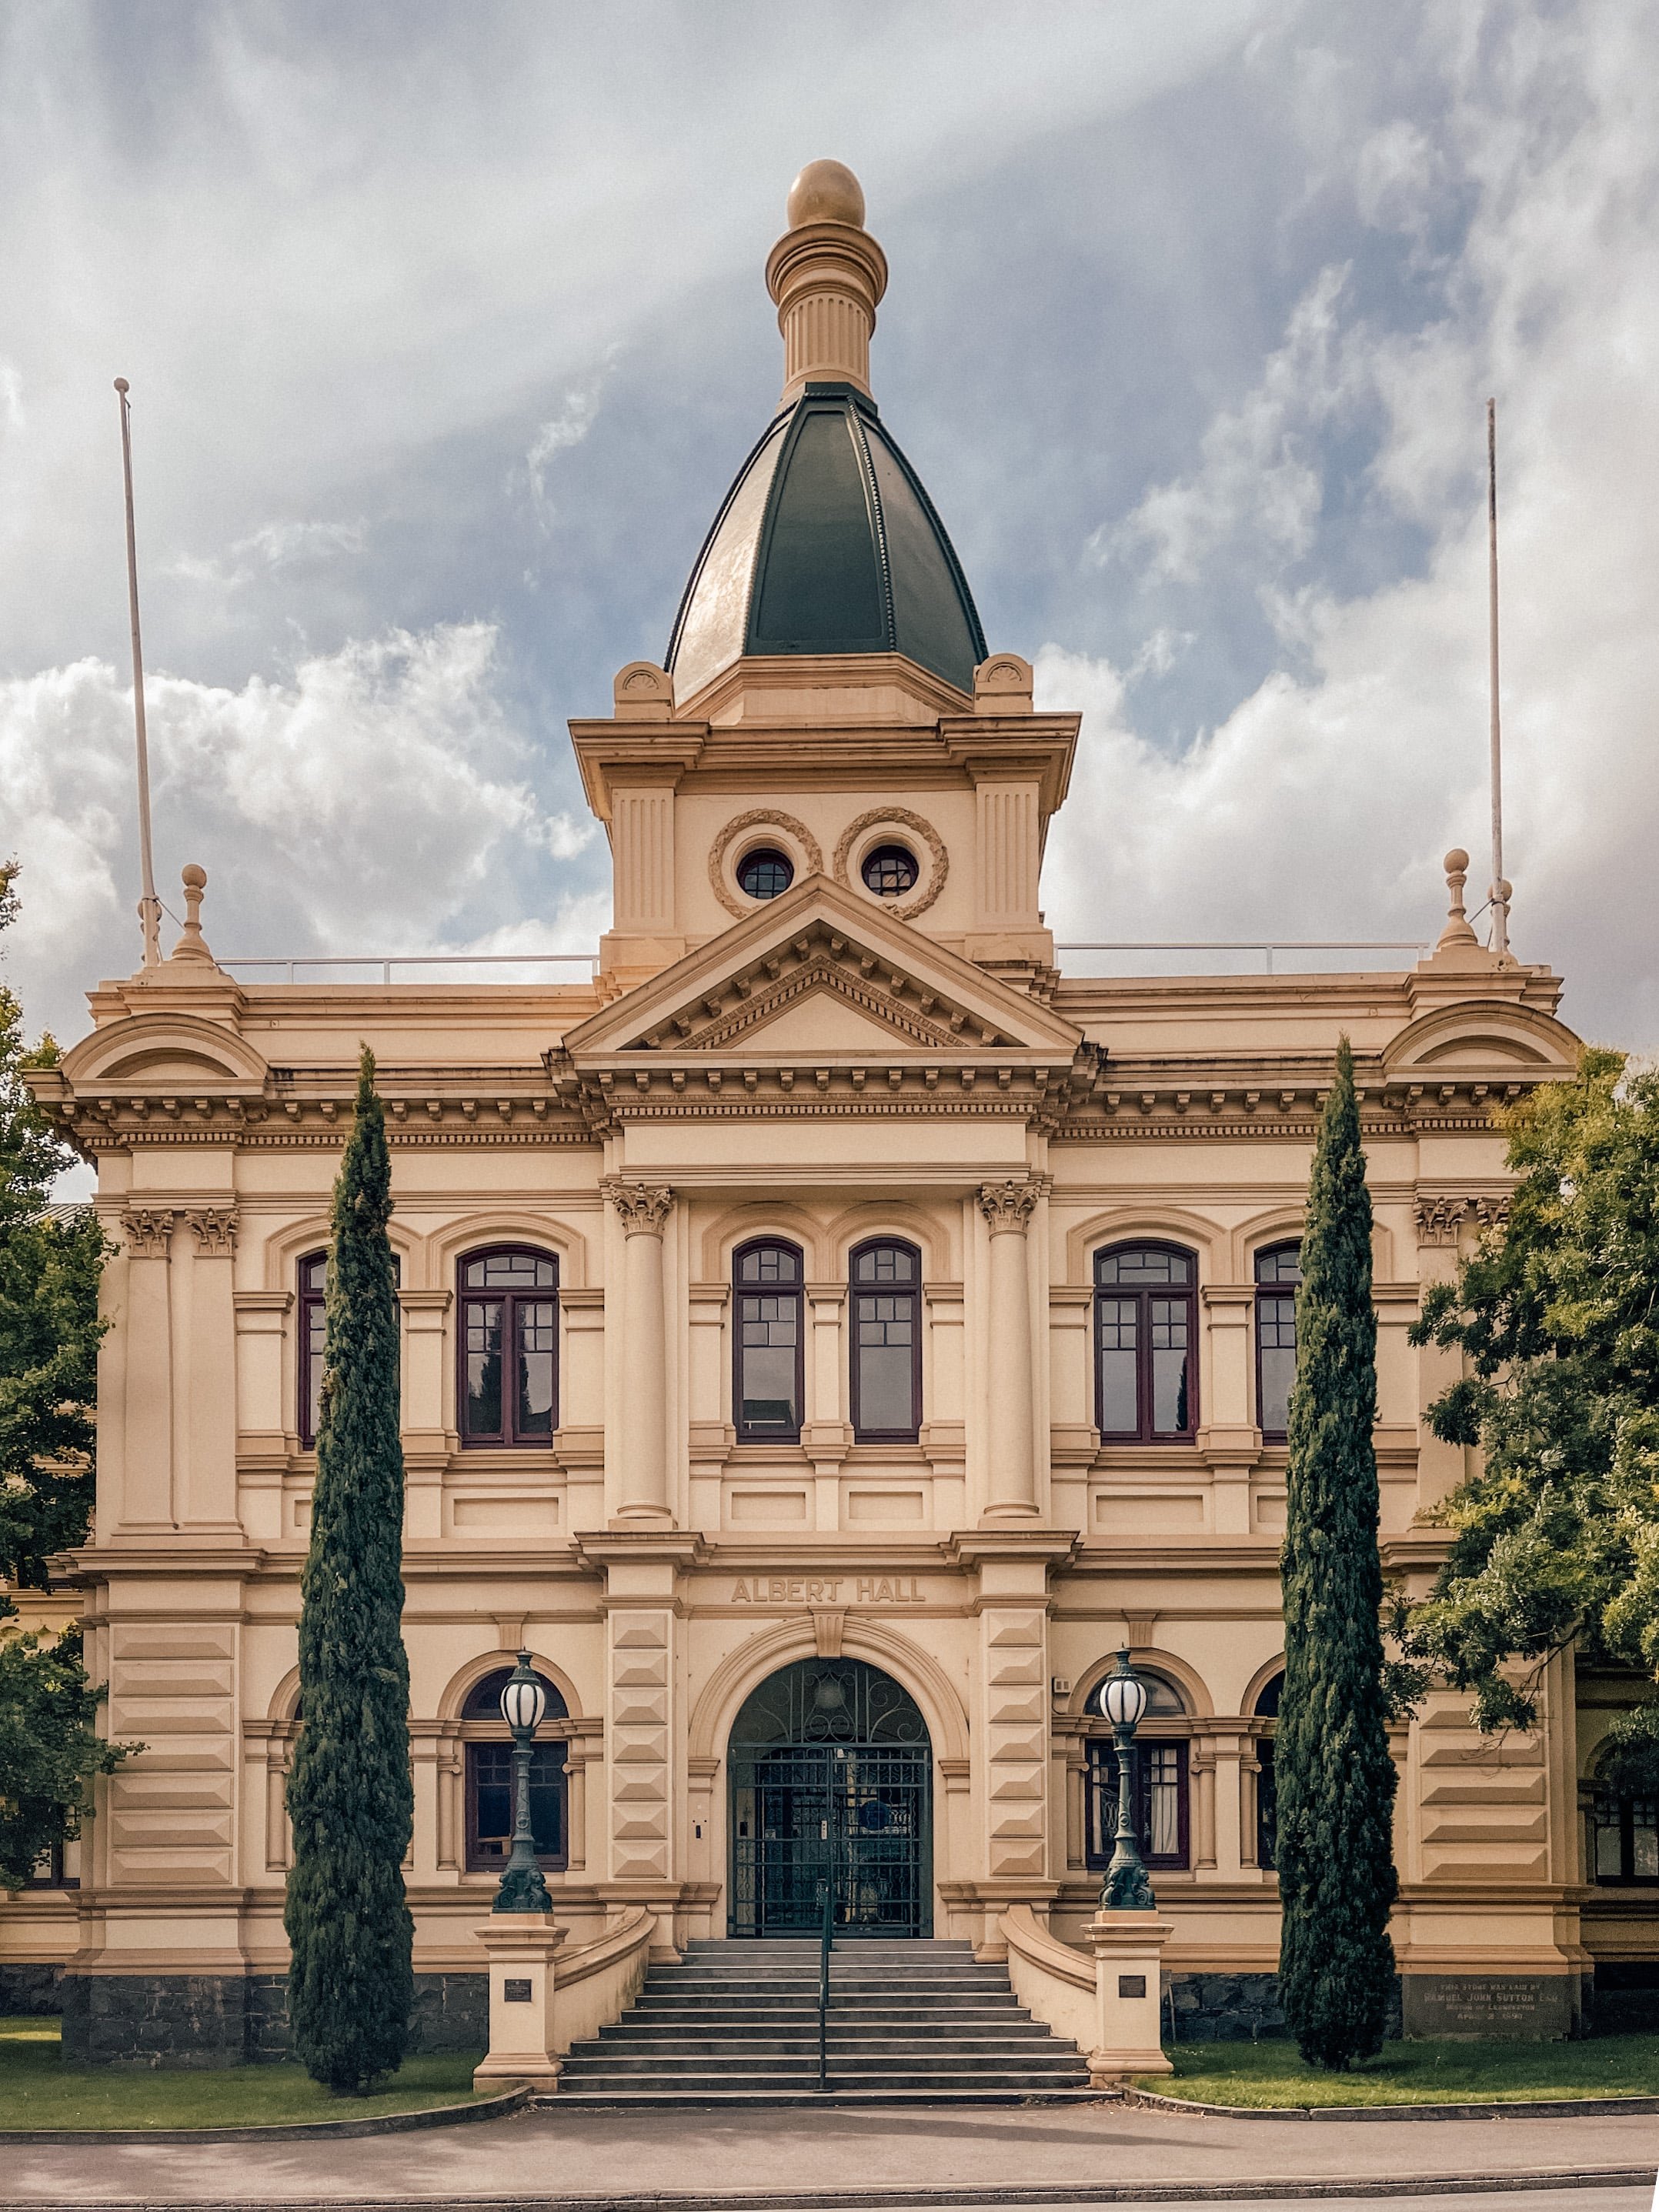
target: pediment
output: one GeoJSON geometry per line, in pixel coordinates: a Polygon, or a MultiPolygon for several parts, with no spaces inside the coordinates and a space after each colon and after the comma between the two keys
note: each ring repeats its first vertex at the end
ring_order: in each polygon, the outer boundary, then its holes
{"type": "Polygon", "coordinates": [[[574,1059],[641,1052],[787,1054],[910,1051],[930,1054],[1002,1051],[1073,1054],[1081,1035],[1072,1024],[936,942],[819,875],[807,880],[567,1035],[563,1043],[574,1059]]]}
{"type": "Polygon", "coordinates": [[[1437,1009],[1410,1024],[1391,1041],[1384,1054],[1384,1069],[1390,1082],[1406,1079],[1416,1072],[1442,1081],[1455,1074],[1464,1078],[1538,1079],[1570,1075],[1577,1064],[1579,1043],[1574,1034],[1551,1015],[1514,1002],[1470,1001],[1437,1009]]]}
{"type": "Polygon", "coordinates": [[[106,1025],[78,1042],[64,1057],[62,1073],[71,1085],[82,1091],[96,1084],[133,1085],[147,1090],[262,1086],[268,1068],[262,1056],[228,1027],[196,1017],[169,1012],[140,1016],[106,1025]]]}

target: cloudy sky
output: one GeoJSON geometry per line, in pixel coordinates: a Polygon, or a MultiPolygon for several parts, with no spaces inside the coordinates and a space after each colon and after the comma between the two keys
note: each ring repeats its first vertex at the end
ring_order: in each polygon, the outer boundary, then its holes
{"type": "Polygon", "coordinates": [[[607,919],[605,848],[585,816],[563,720],[607,710],[616,667],[660,654],[706,524],[776,398],[781,352],[761,272],[793,172],[820,154],[855,167],[893,273],[873,349],[876,394],[953,532],[992,643],[1037,661],[1041,701],[1085,710],[1073,799],[1049,848],[1045,903],[1062,938],[1418,938],[1438,927],[1443,850],[1465,843],[1486,879],[1485,397],[1499,399],[1509,846],[1516,951],[1568,976],[1567,1016],[1595,1037],[1659,1049],[1659,0],[817,0],[814,5],[557,0],[9,0],[0,42],[0,845],[21,859],[24,911],[6,957],[33,1024],[76,1035],[87,983],[135,965],[137,885],[115,374],[132,383],[159,872],[169,904],[185,860],[209,867],[209,937],[225,953],[592,947],[607,919]]]}

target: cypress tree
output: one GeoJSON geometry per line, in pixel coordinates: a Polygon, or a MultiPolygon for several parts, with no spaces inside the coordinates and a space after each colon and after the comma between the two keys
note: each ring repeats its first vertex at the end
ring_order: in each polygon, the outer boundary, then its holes
{"type": "Polygon", "coordinates": [[[1376,1322],[1371,1299],[1371,1222],[1351,1050],[1345,1036],[1316,1146],[1297,1304],[1297,1372],[1290,1405],[1287,1518],[1281,1566],[1286,1667],[1273,1765],[1277,1786],[1277,1856],[1283,1917],[1279,1983],[1285,2016],[1306,2062],[1338,2071],[1381,2051],[1395,1967],[1387,1922],[1398,1885],[1391,1852],[1391,1817],[1396,1777],[1387,1740],[1378,1543],[1379,1498],[1374,1449],[1376,1322]]]}
{"type": "Polygon", "coordinates": [[[287,1794],[295,1844],[284,1914],[292,1954],[288,2002],[294,2046],[314,2079],[338,2094],[361,2094],[404,2057],[413,1998],[412,1926],[400,1870],[413,1828],[407,1658],[401,1635],[404,1469],[399,1430],[398,1332],[393,1265],[386,1226],[391,1210],[389,1151],[372,1055],[362,1053],[356,1115],[333,1195],[322,1392],[309,1552],[303,1573],[299,1638],[301,1729],[287,1794]]]}

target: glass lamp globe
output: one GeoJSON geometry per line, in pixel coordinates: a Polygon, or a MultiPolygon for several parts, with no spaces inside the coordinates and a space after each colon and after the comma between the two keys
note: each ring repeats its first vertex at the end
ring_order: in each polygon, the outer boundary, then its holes
{"type": "Polygon", "coordinates": [[[1130,1670],[1127,1650],[1118,1655],[1118,1670],[1105,1678],[1099,1692],[1099,1707],[1104,1716],[1115,1728],[1132,1729],[1137,1726],[1145,1711],[1149,1696],[1145,1684],[1130,1670]]]}
{"type": "Polygon", "coordinates": [[[528,1653],[519,1654],[519,1666],[502,1689],[501,1702],[502,1715],[510,1729],[534,1734],[546,1710],[547,1698],[544,1687],[531,1669],[528,1653]]]}

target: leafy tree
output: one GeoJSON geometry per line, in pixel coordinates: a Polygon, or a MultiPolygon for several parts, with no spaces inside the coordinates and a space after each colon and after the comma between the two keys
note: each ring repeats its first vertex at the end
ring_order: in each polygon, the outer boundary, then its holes
{"type": "Polygon", "coordinates": [[[1340,2071],[1381,2050],[1395,1972],[1387,1921],[1398,1885],[1391,1853],[1391,1814],[1397,1777],[1389,1747],[1380,1609],[1379,1497],[1374,1450],[1376,1322],[1371,1300],[1371,1219],[1350,1047],[1344,1037],[1316,1146],[1297,1304],[1297,1370],[1289,1410],[1287,1521],[1281,1568],[1287,1658],[1273,1765],[1277,1791],[1277,1856],[1283,1917],[1279,1986],[1287,2021],[1308,2063],[1340,2071]]]}
{"type": "MultiPolygon", "coordinates": [[[[1454,1540],[1431,1595],[1404,1620],[1406,1656],[1420,1669],[1474,1692],[1474,1719],[1486,1730],[1533,1725],[1541,1671],[1552,1655],[1577,1640],[1590,1656],[1625,1664],[1659,1680],[1659,1069],[1632,1069],[1617,1051],[1586,1049],[1573,1083],[1542,1085],[1501,1115],[1517,1182],[1504,1230],[1489,1234],[1450,1283],[1430,1287],[1413,1340],[1462,1352],[1465,1371],[1428,1411],[1437,1435],[1482,1450],[1482,1463],[1438,1508],[1454,1540]]],[[[1659,1794],[1659,1702],[1641,1702],[1611,1731],[1614,1779],[1640,1794],[1659,1794]]]]}
{"type": "MultiPolygon", "coordinates": [[[[94,1727],[99,1697],[82,1668],[78,1633],[53,1638],[8,1627],[18,1613],[8,1588],[46,1589],[50,1555],[85,1541],[93,1503],[96,1349],[106,1325],[98,1317],[98,1285],[106,1243],[91,1210],[49,1211],[52,1184],[73,1158],[35,1105],[22,1079],[26,1066],[52,1064],[57,1051],[49,1037],[32,1053],[24,1048],[21,1011],[15,994],[0,984],[0,1887],[20,1887],[46,1848],[76,1833],[90,1803],[90,1782],[135,1748],[104,1743],[94,1727]]],[[[0,867],[0,930],[16,918],[15,866],[0,867]]]]}
{"type": "Polygon", "coordinates": [[[404,1474],[399,1433],[398,1334],[392,1257],[386,1227],[392,1207],[384,1109],[374,1087],[374,1056],[362,1050],[355,1120],[334,1191],[321,1401],[310,1547],[301,1583],[300,1730],[288,1794],[295,1851],[284,1916],[292,1953],[288,2005],[295,2046],[314,2079],[337,2093],[362,2094],[404,2057],[413,2000],[412,1926],[400,1870],[412,1831],[408,1665],[401,1633],[404,1474]]]}

